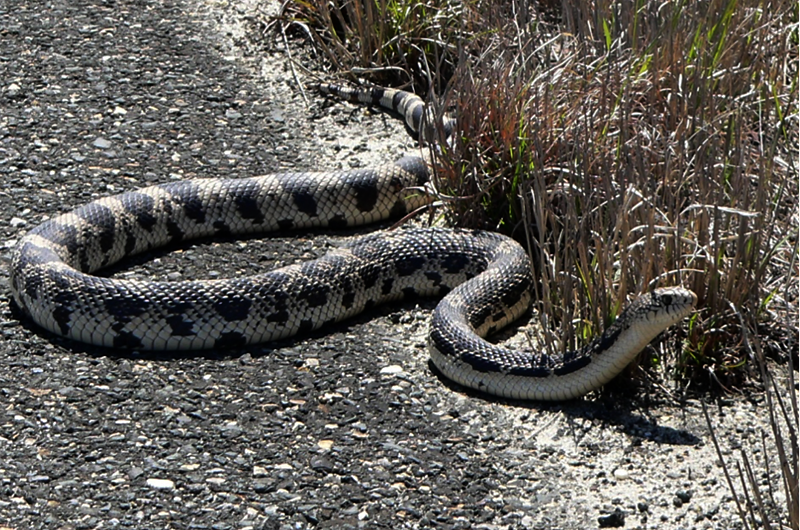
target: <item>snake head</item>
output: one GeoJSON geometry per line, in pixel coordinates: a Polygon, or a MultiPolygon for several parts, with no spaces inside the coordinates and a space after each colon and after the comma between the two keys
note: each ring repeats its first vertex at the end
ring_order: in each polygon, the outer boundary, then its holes
{"type": "Polygon", "coordinates": [[[648,320],[665,328],[678,322],[692,313],[697,303],[697,295],[690,290],[679,287],[668,287],[656,289],[642,296],[633,303],[632,307],[636,306],[637,312],[645,313],[648,320]]]}

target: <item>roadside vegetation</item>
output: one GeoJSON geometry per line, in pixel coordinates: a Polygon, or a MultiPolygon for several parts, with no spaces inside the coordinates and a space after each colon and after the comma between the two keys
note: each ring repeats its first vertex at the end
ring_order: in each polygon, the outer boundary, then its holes
{"type": "Polygon", "coordinates": [[[764,394],[766,405],[766,412],[769,416],[770,432],[761,432],[761,449],[759,458],[741,448],[732,456],[721,448],[716,430],[705,403],[703,409],[712,441],[723,470],[726,483],[733,496],[742,526],[746,530],[753,528],[763,528],[767,530],[791,529],[796,530],[800,527],[800,494],[798,490],[798,462],[800,449],[798,445],[798,399],[795,367],[791,356],[786,379],[776,380],[769,371],[762,355],[755,342],[757,363],[764,383],[764,394]],[[770,460],[777,463],[778,470],[770,467],[770,460]]]}
{"type": "Polygon", "coordinates": [[[558,327],[551,329],[569,348],[584,342],[618,314],[628,294],[656,285],[682,284],[698,293],[701,311],[690,323],[683,356],[675,365],[690,381],[726,386],[737,383],[748,363],[742,340],[759,336],[768,355],[786,355],[796,337],[798,209],[797,168],[797,13],[791,0],[766,5],[755,0],[678,3],[654,2],[574,2],[563,12],[557,3],[436,0],[424,3],[408,0],[353,0],[345,2],[294,1],[287,4],[283,21],[312,37],[341,81],[403,87],[428,97],[440,113],[453,112],[459,117],[452,142],[436,150],[437,188],[455,224],[504,231],[528,244],[540,279],[539,308],[558,327]]]}
{"type": "MultiPolygon", "coordinates": [[[[698,313],[674,336],[681,346],[647,354],[643,360],[682,386],[728,392],[751,384],[765,387],[773,420],[772,444],[779,445],[790,526],[797,529],[797,400],[794,381],[790,381],[791,400],[781,401],[768,373],[767,357],[798,366],[798,14],[796,1],[712,0],[697,2],[578,0],[572,2],[505,0],[329,0],[289,0],[280,17],[283,28],[311,38],[325,58],[334,81],[400,87],[425,97],[440,116],[452,112],[458,117],[454,136],[431,150],[435,160],[437,199],[448,204],[452,224],[506,231],[527,245],[540,281],[534,298],[554,350],[580,347],[612,321],[630,295],[654,286],[683,285],[699,295],[698,313]]],[[[739,483],[752,497],[758,488],[745,454],[739,483]]],[[[746,526],[769,515],[764,508],[761,514],[742,512],[746,526]]]]}

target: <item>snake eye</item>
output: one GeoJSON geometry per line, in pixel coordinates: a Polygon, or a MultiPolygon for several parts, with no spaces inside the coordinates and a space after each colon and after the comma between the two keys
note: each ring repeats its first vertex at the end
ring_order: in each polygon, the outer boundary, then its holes
{"type": "Polygon", "coordinates": [[[663,304],[667,306],[672,305],[673,301],[672,299],[672,295],[666,294],[661,296],[663,303],[663,304]]]}

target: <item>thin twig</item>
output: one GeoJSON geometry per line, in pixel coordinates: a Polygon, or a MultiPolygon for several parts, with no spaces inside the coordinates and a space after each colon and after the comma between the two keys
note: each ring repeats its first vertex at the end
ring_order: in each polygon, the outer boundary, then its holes
{"type": "Polygon", "coordinates": [[[735,501],[740,518],[746,530],[750,529],[745,512],[740,502],[727,467],[710,418],[705,402],[701,402],[703,411],[712,439],[717,455],[720,460],[723,471],[730,490],[735,501]]]}
{"type": "Polygon", "coordinates": [[[281,23],[281,33],[285,51],[288,58],[288,63],[290,67],[294,81],[306,105],[308,105],[309,101],[306,95],[303,85],[300,81],[295,70],[294,63],[285,29],[285,25],[281,23]]]}

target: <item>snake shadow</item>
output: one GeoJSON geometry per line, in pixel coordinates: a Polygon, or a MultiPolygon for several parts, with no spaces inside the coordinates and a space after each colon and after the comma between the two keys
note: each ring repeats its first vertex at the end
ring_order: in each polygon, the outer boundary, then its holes
{"type": "MultiPolygon", "coordinates": [[[[654,398],[647,394],[645,386],[622,380],[614,380],[602,390],[589,394],[596,399],[581,398],[560,402],[525,401],[502,398],[464,387],[445,377],[429,359],[428,366],[431,374],[445,387],[454,392],[464,394],[477,400],[536,411],[560,412],[567,417],[613,427],[631,437],[635,442],[647,440],[666,445],[693,446],[703,443],[702,439],[689,431],[659,424],[657,419],[648,411],[662,409],[666,403],[664,398],[654,398]]],[[[22,313],[12,300],[10,306],[12,315],[19,320],[20,327],[71,353],[97,359],[107,357],[119,359],[134,359],[166,362],[200,358],[212,361],[217,361],[240,357],[246,353],[256,357],[270,356],[275,350],[295,346],[315,337],[322,337],[337,331],[357,329],[358,325],[375,317],[360,316],[339,324],[325,327],[299,337],[285,339],[264,345],[252,346],[248,348],[225,350],[175,351],[162,351],[156,352],[113,349],[76,342],[42,329],[22,313]]],[[[580,436],[581,427],[574,422],[576,436],[580,436]]],[[[393,306],[385,306],[389,312],[393,306]]]]}
{"type": "MultiPolygon", "coordinates": [[[[536,411],[560,412],[567,417],[575,420],[579,419],[606,426],[612,426],[618,431],[630,436],[635,444],[645,440],[665,445],[694,446],[704,443],[703,439],[687,430],[659,424],[657,418],[649,411],[662,410],[665,405],[682,408],[679,403],[669,402],[666,398],[647,395],[645,383],[640,385],[623,378],[616,378],[599,391],[595,391],[586,396],[570,400],[553,402],[518,400],[502,398],[468,388],[450,380],[429,360],[428,365],[430,370],[438,378],[440,383],[451,390],[476,399],[508,406],[536,411]]],[[[572,422],[576,432],[582,428],[572,422]]]]}
{"type": "MultiPolygon", "coordinates": [[[[647,440],[666,445],[694,446],[704,442],[701,438],[686,430],[660,425],[650,410],[662,410],[665,405],[680,407],[680,403],[676,403],[662,396],[648,394],[646,384],[638,384],[625,378],[615,378],[600,391],[589,394],[592,399],[586,397],[560,402],[527,401],[502,398],[467,388],[446,378],[432,362],[428,360],[429,371],[444,386],[450,390],[483,401],[536,411],[560,412],[569,418],[612,426],[635,440],[647,440]]],[[[200,358],[215,361],[240,357],[247,353],[254,357],[268,356],[282,348],[293,347],[310,339],[323,337],[338,332],[345,332],[355,329],[376,317],[377,313],[358,315],[344,322],[324,327],[299,337],[288,338],[263,345],[252,345],[246,348],[179,351],[144,351],[122,350],[80,343],[45,330],[26,317],[12,299],[9,304],[13,318],[17,319],[20,327],[71,353],[96,358],[138,359],[166,362],[200,358]]],[[[432,308],[436,301],[429,299],[415,299],[377,307],[376,312],[387,314],[416,306],[432,308]]],[[[576,421],[575,432],[581,431],[576,421]]]]}

